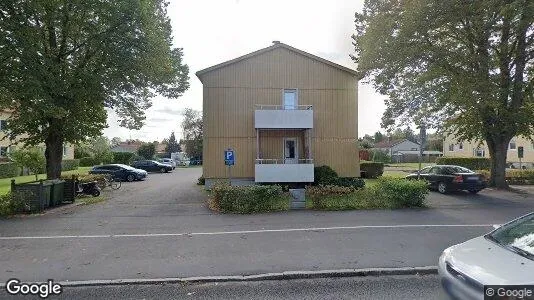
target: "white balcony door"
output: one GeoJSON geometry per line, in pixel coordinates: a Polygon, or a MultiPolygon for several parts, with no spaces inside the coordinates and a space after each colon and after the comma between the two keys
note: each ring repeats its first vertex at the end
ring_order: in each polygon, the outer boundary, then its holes
{"type": "Polygon", "coordinates": [[[297,89],[284,89],[283,94],[283,109],[290,110],[292,110],[297,109],[298,103],[297,89]]]}
{"type": "Polygon", "coordinates": [[[298,155],[297,138],[284,138],[284,163],[287,164],[297,164],[298,162],[298,155]]]}

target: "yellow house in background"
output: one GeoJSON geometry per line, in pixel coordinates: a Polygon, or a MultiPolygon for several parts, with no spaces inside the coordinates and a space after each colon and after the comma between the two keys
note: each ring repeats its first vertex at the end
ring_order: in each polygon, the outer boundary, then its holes
{"type": "MultiPolygon", "coordinates": [[[[7,121],[10,116],[10,112],[5,111],[1,111],[0,114],[0,161],[6,161],[9,153],[10,152],[16,149],[20,149],[24,146],[16,141],[12,141],[6,138],[5,137],[5,131],[7,127],[7,121]]],[[[63,147],[63,159],[74,159],[74,146],[70,144],[65,144],[63,147]]],[[[42,146],[38,146],[44,150],[44,144],[42,146]]]]}
{"type": "MultiPolygon", "coordinates": [[[[444,156],[453,157],[490,157],[488,148],[485,142],[459,142],[454,136],[450,135],[445,138],[443,146],[443,152],[444,156]]],[[[519,162],[517,147],[523,147],[524,154],[522,162],[534,163],[534,144],[533,140],[522,137],[514,137],[509,144],[507,154],[507,162],[512,163],[519,162]]]]}
{"type": "Polygon", "coordinates": [[[195,73],[203,85],[203,173],[208,187],[214,180],[229,178],[223,152],[229,148],[235,151],[235,164],[232,168],[232,180],[253,182],[304,183],[314,181],[314,166],[329,165],[342,177],[360,177],[357,137],[358,111],[357,99],[358,83],[355,71],[282,43],[275,41],[273,45],[195,73]]]}

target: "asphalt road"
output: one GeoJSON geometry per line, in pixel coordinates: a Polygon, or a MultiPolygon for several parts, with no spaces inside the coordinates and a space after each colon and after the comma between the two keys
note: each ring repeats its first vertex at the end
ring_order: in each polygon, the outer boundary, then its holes
{"type": "Polygon", "coordinates": [[[430,209],[384,210],[334,212],[300,211],[252,215],[224,215],[210,212],[205,205],[206,193],[194,183],[201,173],[201,168],[177,169],[171,174],[151,174],[146,181],[125,184],[106,201],[93,205],[65,208],[37,216],[28,216],[0,220],[0,283],[14,277],[27,281],[40,281],[52,278],[59,281],[73,280],[152,278],[251,274],[303,270],[325,270],[376,267],[411,267],[435,265],[439,254],[447,247],[484,233],[491,229],[491,224],[500,223],[534,210],[534,196],[487,190],[475,196],[465,193],[447,195],[431,194],[429,198],[430,209]]]}
{"type": "MultiPolygon", "coordinates": [[[[381,299],[385,300],[392,299],[433,299],[437,300],[446,299],[436,275],[427,275],[423,276],[392,276],[370,277],[330,278],[277,281],[235,282],[181,285],[183,284],[138,285],[91,287],[66,287],[61,295],[50,297],[50,299],[183,299],[355,299],[370,300],[381,299]]],[[[0,299],[19,299],[23,297],[9,296],[5,291],[0,290],[0,299]]]]}

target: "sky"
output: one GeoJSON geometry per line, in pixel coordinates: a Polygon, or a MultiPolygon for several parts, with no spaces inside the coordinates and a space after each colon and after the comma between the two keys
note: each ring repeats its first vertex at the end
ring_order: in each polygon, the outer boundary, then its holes
{"type": "MultiPolygon", "coordinates": [[[[174,46],[183,48],[184,54],[183,60],[190,68],[190,87],[179,99],[169,99],[162,97],[156,97],[151,108],[146,111],[146,123],[141,130],[129,130],[118,126],[116,116],[110,111],[108,119],[108,128],[103,131],[108,138],[137,139],[148,141],[160,141],[174,131],[177,137],[181,137],[180,123],[182,119],[181,112],[188,107],[202,111],[202,85],[194,73],[200,70],[271,45],[276,40],[355,70],[356,65],[348,55],[354,52],[351,36],[354,32],[354,13],[362,9],[364,1],[346,0],[260,0],[169,0],[168,12],[173,29],[174,46]]],[[[384,108],[384,96],[377,94],[370,85],[360,82],[358,98],[359,111],[358,126],[359,135],[372,134],[380,129],[380,121],[384,108]]]]}

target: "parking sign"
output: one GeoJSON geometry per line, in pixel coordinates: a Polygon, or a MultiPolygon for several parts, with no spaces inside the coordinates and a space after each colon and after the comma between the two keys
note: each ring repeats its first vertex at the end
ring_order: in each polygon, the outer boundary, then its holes
{"type": "Polygon", "coordinates": [[[224,151],[224,155],[225,165],[230,166],[235,164],[235,157],[234,152],[232,149],[228,149],[224,151]]]}

